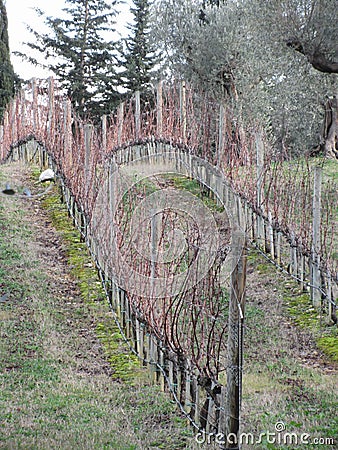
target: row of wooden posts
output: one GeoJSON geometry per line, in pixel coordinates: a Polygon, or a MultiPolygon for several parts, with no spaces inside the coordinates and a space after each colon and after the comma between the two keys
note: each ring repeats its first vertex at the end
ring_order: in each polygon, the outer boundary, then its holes
{"type": "MultiPolygon", "coordinates": [[[[264,156],[265,152],[261,134],[257,133],[256,138],[256,163],[257,167],[256,196],[256,204],[260,210],[255,209],[244,199],[233,193],[229,184],[223,182],[227,190],[219,193],[219,170],[209,164],[199,180],[212,190],[215,196],[230,210],[235,206],[237,219],[242,229],[247,233],[249,238],[255,242],[279,267],[287,270],[299,284],[301,289],[309,292],[313,306],[317,308],[324,307],[329,318],[336,321],[336,300],[338,296],[338,281],[337,274],[333,274],[325,268],[320,258],[321,240],[321,205],[322,167],[315,167],[313,174],[314,179],[313,188],[312,221],[312,245],[311,254],[305,254],[304,249],[297,243],[294,235],[288,236],[282,231],[276,228],[270,211],[266,213],[262,210],[263,200],[262,192],[263,188],[264,156]]],[[[158,132],[161,133],[161,124],[162,98],[161,83],[157,91],[158,106],[157,110],[158,118],[158,132]]],[[[185,85],[181,90],[181,113],[185,131],[186,133],[186,111],[184,107],[185,103],[185,85]]],[[[135,120],[137,136],[140,130],[140,123],[138,119],[138,112],[140,105],[139,93],[136,93],[136,113],[135,120]]],[[[221,129],[225,111],[220,111],[220,119],[219,148],[222,148],[223,133],[221,129]]],[[[121,125],[123,121],[123,104],[120,111],[121,119],[117,122],[121,125]]],[[[148,153],[153,154],[154,150],[150,149],[148,144],[148,153]]],[[[121,132],[119,132],[119,143],[121,144],[121,132]]],[[[90,125],[86,132],[91,133],[90,125]]],[[[160,152],[164,151],[162,147],[160,144],[160,152]]]]}
{"type": "MultiPolygon", "coordinates": [[[[210,164],[205,163],[205,167],[196,168],[193,174],[197,174],[200,181],[213,190],[216,196],[225,206],[230,211],[235,207],[237,219],[242,229],[246,231],[250,240],[254,240],[265,253],[280,267],[286,269],[299,282],[301,289],[309,290],[312,302],[315,307],[325,306],[329,317],[335,317],[336,311],[335,301],[338,296],[337,280],[333,274],[323,268],[319,256],[320,252],[321,202],[322,169],[315,166],[314,173],[312,243],[312,255],[304,254],[303,249],[297,246],[295,239],[275,228],[272,219],[271,213],[266,217],[254,210],[245,200],[234,194],[229,186],[224,181],[221,189],[219,174],[210,164]]],[[[262,142],[258,137],[257,144],[257,205],[261,204],[263,157],[264,151],[262,142]]],[[[91,126],[86,126],[85,131],[86,158],[85,159],[86,171],[90,171],[90,136],[92,131],[91,126]]],[[[157,150],[151,149],[148,144],[146,153],[154,154],[157,150]]],[[[159,151],[163,152],[163,144],[153,144],[162,146],[159,151]]],[[[191,158],[185,164],[191,164],[191,158]]],[[[182,151],[182,158],[186,157],[182,151]]]]}
{"type": "MultiPolygon", "coordinates": [[[[275,227],[271,212],[258,211],[252,212],[252,205],[247,205],[244,199],[237,198],[239,214],[246,215],[240,219],[245,223],[246,230],[254,241],[259,245],[261,249],[268,252],[270,256],[278,265],[287,267],[290,274],[297,278],[302,289],[309,289],[312,302],[315,307],[325,306],[329,316],[335,318],[335,301],[338,296],[337,279],[337,274],[333,274],[324,268],[320,259],[321,237],[321,201],[322,171],[321,167],[315,167],[314,174],[312,240],[312,248],[311,255],[305,255],[303,249],[296,243],[295,236],[287,236],[275,227]],[[288,247],[287,256],[281,255],[288,247]]],[[[257,133],[256,138],[256,163],[257,169],[256,204],[260,209],[263,202],[263,197],[264,145],[261,134],[257,133]]],[[[71,154],[72,114],[71,102],[65,99],[63,106],[64,128],[64,154],[71,154]]],[[[180,85],[179,100],[180,125],[183,142],[186,142],[187,130],[187,114],[186,85],[184,81],[180,85]]],[[[48,84],[47,123],[47,135],[55,133],[53,126],[55,110],[54,80],[50,78],[48,84]]],[[[163,84],[159,82],[156,89],[156,134],[161,137],[163,125],[163,84]]],[[[92,134],[92,125],[85,125],[84,129],[85,137],[85,166],[87,174],[90,170],[90,161],[92,134]]],[[[135,92],[135,139],[137,140],[140,135],[142,127],[141,120],[141,105],[140,92],[135,92]]],[[[32,79],[33,131],[38,126],[38,104],[37,81],[32,79]]],[[[123,144],[124,105],[122,102],[117,113],[117,143],[119,147],[123,144]]],[[[221,104],[219,115],[219,122],[218,151],[224,147],[224,133],[225,109],[221,104]]],[[[102,119],[102,146],[105,151],[107,147],[107,119],[105,115],[102,119]]],[[[11,121],[11,131],[14,139],[16,131],[16,124],[15,117],[7,117],[5,112],[4,123],[11,121]]],[[[0,125],[0,146],[4,132],[4,126],[0,125]]],[[[16,111],[12,108],[12,115],[16,111]]],[[[216,160],[220,161],[220,154],[216,160]]],[[[222,194],[219,200],[223,201],[222,194]]]]}

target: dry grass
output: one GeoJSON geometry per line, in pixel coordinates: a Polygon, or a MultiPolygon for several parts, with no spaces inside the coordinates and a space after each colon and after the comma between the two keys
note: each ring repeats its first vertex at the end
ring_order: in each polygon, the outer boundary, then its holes
{"type": "MultiPolygon", "coordinates": [[[[247,297],[243,391],[243,416],[242,431],[252,433],[257,437],[264,432],[275,432],[275,424],[281,420],[285,424],[287,432],[295,432],[300,437],[302,433],[308,433],[313,438],[336,438],[338,434],[338,425],[336,411],[338,397],[336,391],[338,380],[336,364],[328,359],[318,348],[315,343],[316,334],[331,333],[333,337],[337,332],[323,321],[322,328],[315,331],[306,327],[296,326],[290,312],[289,302],[296,303],[298,297],[305,302],[305,295],[300,293],[297,285],[278,273],[257,254],[253,252],[249,258],[247,288],[247,297]]],[[[268,442],[266,437],[260,444],[243,445],[243,449],[289,449],[293,446],[268,442]]],[[[296,449],[308,449],[308,444],[297,444],[296,449]]],[[[334,448],[331,444],[320,448],[334,448]]]]}

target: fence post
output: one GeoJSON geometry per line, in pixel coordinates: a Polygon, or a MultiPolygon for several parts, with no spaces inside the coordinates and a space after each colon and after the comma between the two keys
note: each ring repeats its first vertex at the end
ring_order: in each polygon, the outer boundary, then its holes
{"type": "Polygon", "coordinates": [[[289,234],[291,235],[290,250],[290,274],[297,276],[298,274],[298,270],[297,251],[297,246],[295,234],[293,231],[289,234]]]}
{"type": "Polygon", "coordinates": [[[219,168],[221,160],[221,155],[223,151],[224,143],[224,138],[225,118],[225,108],[223,104],[220,105],[219,116],[219,125],[218,142],[217,157],[217,161],[216,163],[219,168]]]}
{"type": "Polygon", "coordinates": [[[157,265],[159,256],[160,235],[161,217],[160,213],[157,213],[155,208],[152,210],[151,225],[151,295],[155,298],[157,294],[156,289],[156,269],[157,265]]]}
{"type": "Polygon", "coordinates": [[[256,186],[257,218],[257,237],[259,245],[264,246],[265,244],[264,221],[263,217],[261,216],[262,210],[262,191],[263,181],[264,159],[264,146],[261,133],[257,131],[256,136],[256,176],[257,174],[256,182],[256,186]]]}
{"type": "Polygon", "coordinates": [[[313,306],[318,307],[321,305],[321,293],[319,288],[321,287],[320,260],[321,234],[320,236],[321,222],[321,193],[322,171],[321,167],[315,167],[314,170],[313,213],[312,242],[312,251],[311,274],[311,297],[313,306]]]}
{"type": "Polygon", "coordinates": [[[84,132],[85,154],[85,171],[86,187],[86,191],[88,194],[90,183],[90,158],[91,154],[92,136],[92,130],[93,126],[90,124],[85,124],[84,127],[84,132]]]}
{"type": "Polygon", "coordinates": [[[187,119],[186,95],[186,82],[182,80],[180,87],[180,119],[181,127],[182,139],[185,144],[186,141],[187,119]]]}
{"type": "Polygon", "coordinates": [[[11,126],[12,142],[13,144],[16,140],[17,128],[16,117],[16,113],[17,103],[16,99],[12,99],[10,103],[11,119],[11,126]]]}
{"type": "Polygon", "coordinates": [[[123,129],[124,115],[124,102],[120,104],[118,108],[117,121],[118,134],[117,135],[117,142],[118,146],[121,146],[122,142],[123,129]]]}
{"type": "Polygon", "coordinates": [[[105,153],[106,153],[107,147],[107,116],[105,115],[104,114],[101,118],[101,123],[102,141],[102,152],[105,153]]]}
{"type": "MultiPolygon", "coordinates": [[[[225,436],[238,436],[240,423],[240,415],[242,388],[243,341],[243,332],[245,305],[246,265],[246,244],[244,236],[240,232],[235,232],[233,236],[232,249],[232,268],[230,294],[228,329],[228,359],[227,374],[226,397],[225,406],[226,404],[225,432],[225,436]]],[[[239,449],[237,442],[232,444],[228,442],[227,449],[239,449]]]]}
{"type": "Polygon", "coordinates": [[[335,298],[333,290],[334,282],[332,279],[332,276],[330,271],[328,271],[327,274],[327,295],[328,309],[328,313],[329,319],[333,321],[332,322],[337,324],[337,320],[336,305],[334,301],[335,298]]]}
{"type": "Polygon", "coordinates": [[[2,125],[0,125],[0,157],[1,161],[4,157],[3,138],[4,138],[4,126],[2,125]]]}
{"type": "Polygon", "coordinates": [[[48,91],[49,100],[48,119],[47,131],[48,133],[48,138],[52,138],[54,131],[54,112],[55,102],[54,85],[54,81],[53,77],[49,77],[48,86],[49,86],[48,91]]]}
{"type": "MultiPolygon", "coordinates": [[[[163,343],[161,340],[159,343],[158,351],[159,355],[159,364],[162,369],[163,370],[164,370],[165,362],[165,357],[163,343]]],[[[165,379],[163,375],[162,370],[160,373],[160,377],[159,381],[161,390],[163,392],[165,392],[165,379]]]]}
{"type": "Polygon", "coordinates": [[[141,127],[141,114],[140,95],[140,91],[136,91],[135,94],[135,136],[136,140],[139,139],[140,135],[141,127]]]}
{"type": "Polygon", "coordinates": [[[38,106],[37,93],[37,87],[36,78],[32,78],[32,97],[33,117],[33,128],[34,132],[36,131],[38,123],[38,111],[37,104],[38,106]]]}
{"type": "Polygon", "coordinates": [[[20,106],[19,110],[20,120],[20,125],[21,133],[25,128],[28,122],[29,123],[30,123],[30,119],[27,119],[26,108],[26,100],[25,91],[22,89],[21,89],[19,94],[20,98],[20,106]]]}
{"type": "Polygon", "coordinates": [[[160,137],[162,135],[163,127],[163,89],[162,80],[160,80],[157,85],[157,135],[160,137]]]}
{"type": "Polygon", "coordinates": [[[270,249],[271,259],[275,260],[275,250],[274,233],[273,226],[272,215],[270,211],[268,213],[268,230],[270,249]]]}
{"type": "Polygon", "coordinates": [[[72,147],[72,119],[71,115],[72,113],[71,106],[71,102],[68,98],[64,103],[64,155],[66,161],[69,157],[70,159],[70,167],[72,167],[72,153],[71,155],[72,147]]]}

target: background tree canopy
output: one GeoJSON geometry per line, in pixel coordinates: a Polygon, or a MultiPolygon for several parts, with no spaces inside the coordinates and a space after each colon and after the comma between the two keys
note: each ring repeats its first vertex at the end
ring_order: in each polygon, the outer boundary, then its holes
{"type": "Polygon", "coordinates": [[[194,81],[202,88],[222,97],[224,102],[232,107],[246,126],[257,124],[264,125],[276,149],[283,152],[287,149],[297,154],[320,148],[335,155],[337,150],[337,61],[338,23],[336,19],[337,0],[273,0],[269,2],[262,0],[195,1],[191,0],[157,0],[153,16],[154,28],[154,39],[161,44],[167,67],[174,73],[194,81]]]}
{"type": "Polygon", "coordinates": [[[162,69],[162,75],[192,81],[196,86],[221,100],[242,129],[255,126],[264,127],[276,152],[283,155],[323,152],[329,156],[337,157],[338,119],[337,80],[338,66],[338,22],[336,18],[337,0],[200,0],[134,0],[131,9],[135,21],[129,26],[130,33],[128,39],[107,40],[114,30],[118,0],[107,2],[103,0],[65,0],[71,6],[64,8],[65,18],[50,18],[39,12],[53,33],[41,35],[31,30],[37,40],[28,46],[45,54],[50,68],[68,91],[74,106],[81,116],[99,117],[111,111],[128,91],[142,90],[151,85],[152,77],[162,69]],[[161,61],[154,57],[161,53],[161,61]]]}
{"type": "Polygon", "coordinates": [[[8,22],[6,8],[3,0],[0,0],[0,120],[2,119],[4,111],[11,98],[15,95],[15,91],[19,84],[19,78],[15,75],[10,59],[10,55],[8,33],[8,22]]]}

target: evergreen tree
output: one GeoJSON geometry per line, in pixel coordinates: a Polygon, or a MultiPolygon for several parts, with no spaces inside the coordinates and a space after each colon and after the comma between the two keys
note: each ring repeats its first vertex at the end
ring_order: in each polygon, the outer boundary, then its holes
{"type": "Polygon", "coordinates": [[[14,96],[16,84],[18,81],[18,79],[14,72],[10,59],[10,55],[8,33],[8,24],[7,13],[5,5],[3,0],[0,0],[0,119],[2,119],[4,110],[12,97],[14,96]]]}
{"type": "Polygon", "coordinates": [[[125,41],[125,54],[122,63],[125,69],[122,74],[124,87],[130,92],[134,92],[138,90],[143,91],[149,87],[152,76],[152,72],[156,64],[157,60],[155,53],[150,43],[149,36],[149,0],[133,0],[134,6],[130,8],[134,18],[134,23],[128,27],[131,32],[130,36],[125,41]]]}
{"type": "MultiPolygon", "coordinates": [[[[46,34],[40,34],[30,28],[36,39],[36,43],[27,43],[29,47],[44,54],[46,60],[51,62],[46,65],[56,76],[68,93],[76,110],[81,117],[98,118],[103,114],[110,112],[117,105],[121,95],[117,92],[118,78],[116,71],[117,52],[118,42],[106,41],[107,32],[113,33],[114,19],[117,13],[116,8],[118,0],[107,2],[103,0],[66,0],[68,7],[62,8],[65,14],[63,18],[46,17],[45,13],[37,9],[38,14],[45,19],[46,25],[51,29],[52,33],[46,34]]],[[[31,58],[31,62],[37,62],[31,58]]]]}

